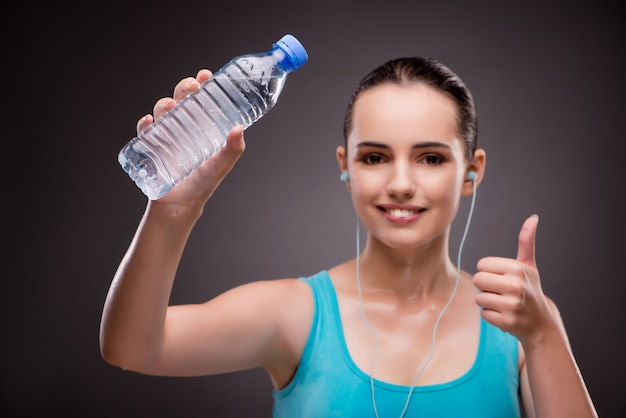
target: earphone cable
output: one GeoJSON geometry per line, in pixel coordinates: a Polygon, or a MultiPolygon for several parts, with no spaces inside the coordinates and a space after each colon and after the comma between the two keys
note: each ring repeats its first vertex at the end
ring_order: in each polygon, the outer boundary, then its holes
{"type": "MultiPolygon", "coordinates": [[[[460,282],[461,262],[462,251],[464,246],[469,229],[474,208],[477,189],[476,182],[473,180],[473,190],[471,202],[467,220],[460,244],[457,256],[457,274],[453,290],[445,306],[443,307],[436,320],[433,329],[430,352],[426,360],[413,381],[404,407],[399,418],[403,418],[408,408],[416,384],[434,355],[437,329],[441,318],[448,308],[455,296],[460,282]]],[[[365,324],[374,338],[375,344],[375,348],[372,361],[370,368],[370,381],[372,404],[376,418],[379,418],[375,399],[374,368],[379,349],[379,340],[376,331],[367,319],[364,311],[360,275],[360,223],[357,218],[356,251],[356,274],[360,314],[365,324]]]]}

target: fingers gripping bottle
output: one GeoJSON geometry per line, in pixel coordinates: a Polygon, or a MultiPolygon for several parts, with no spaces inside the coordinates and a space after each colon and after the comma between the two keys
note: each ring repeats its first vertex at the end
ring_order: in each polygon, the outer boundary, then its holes
{"type": "Polygon", "coordinates": [[[308,56],[305,49],[294,36],[287,34],[274,44],[270,51],[244,55],[234,58],[197,89],[176,104],[174,108],[165,114],[125,145],[118,155],[118,161],[124,170],[149,199],[156,200],[163,196],[195,168],[225,145],[227,135],[234,126],[241,125],[246,129],[273,108],[283,88],[287,75],[308,61],[308,56]]]}

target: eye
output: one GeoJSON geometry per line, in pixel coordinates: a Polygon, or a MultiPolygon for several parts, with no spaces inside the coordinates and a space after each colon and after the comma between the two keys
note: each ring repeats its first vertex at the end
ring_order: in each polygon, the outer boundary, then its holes
{"type": "Polygon", "coordinates": [[[361,159],[365,164],[370,165],[376,165],[381,163],[385,161],[382,155],[378,154],[365,154],[361,159]]]}
{"type": "Polygon", "coordinates": [[[428,165],[438,165],[444,162],[444,158],[439,155],[435,154],[430,154],[428,155],[427,155],[422,158],[422,162],[423,162],[428,165]]]}

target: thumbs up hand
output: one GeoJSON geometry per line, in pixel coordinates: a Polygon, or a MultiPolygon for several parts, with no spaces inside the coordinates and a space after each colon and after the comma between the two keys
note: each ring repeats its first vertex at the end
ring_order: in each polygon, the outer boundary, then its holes
{"type": "Polygon", "coordinates": [[[478,261],[477,268],[478,272],[474,276],[474,284],[481,292],[477,293],[475,301],[482,308],[482,316],[488,322],[517,337],[523,344],[534,336],[541,334],[541,330],[554,325],[556,319],[551,308],[552,304],[544,294],[541,286],[539,273],[535,261],[535,240],[538,222],[538,215],[533,215],[526,219],[519,234],[518,243],[518,250],[516,259],[497,257],[485,257],[478,261]]]}

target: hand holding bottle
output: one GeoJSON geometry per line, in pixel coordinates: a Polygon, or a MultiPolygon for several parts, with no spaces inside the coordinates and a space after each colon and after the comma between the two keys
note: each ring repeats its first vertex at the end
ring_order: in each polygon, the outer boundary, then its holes
{"type": "Polygon", "coordinates": [[[235,126],[246,129],[273,108],[283,88],[287,76],[306,62],[308,55],[298,40],[291,35],[285,35],[268,51],[243,55],[234,58],[212,75],[202,72],[199,76],[202,81],[197,87],[198,78],[182,80],[175,93],[174,102],[167,100],[160,102],[158,109],[166,110],[152,124],[148,124],[139,134],[125,145],[118,155],[118,161],[124,170],[150,200],[160,199],[204,161],[226,145],[226,138],[235,126]]]}
{"type": "MultiPolygon", "coordinates": [[[[242,126],[237,126],[230,131],[225,147],[220,150],[211,158],[206,160],[195,170],[189,176],[185,178],[168,193],[158,201],[165,203],[174,203],[184,205],[203,205],[210,197],[224,178],[233,167],[245,148],[245,144],[242,126]]],[[[189,94],[199,88],[201,84],[212,77],[211,71],[202,68],[195,77],[187,77],[178,82],[174,89],[173,97],[165,97],[160,99],[154,104],[153,115],[146,115],[138,121],[137,130],[138,134],[166,113],[174,108],[177,103],[189,94]]]]}

